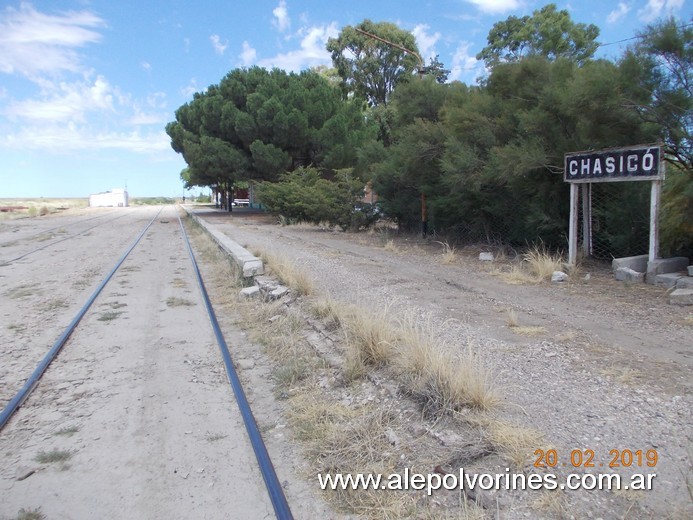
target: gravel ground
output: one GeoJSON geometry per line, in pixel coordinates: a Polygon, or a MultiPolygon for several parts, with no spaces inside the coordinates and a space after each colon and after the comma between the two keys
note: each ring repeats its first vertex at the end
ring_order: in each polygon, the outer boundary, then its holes
{"type": "MultiPolygon", "coordinates": [[[[312,227],[279,227],[272,218],[239,212],[230,215],[211,210],[199,214],[244,247],[283,254],[311,274],[320,291],[336,299],[374,309],[388,308],[391,316],[419,316],[433,321],[451,349],[461,350],[471,343],[492,369],[504,400],[493,416],[535,429],[542,433],[546,442],[536,448],[555,447],[559,458],[556,474],[585,473],[585,468],[571,469],[570,450],[593,450],[595,467],[590,472],[608,472],[613,450],[656,450],[659,458],[655,469],[646,466],[614,469],[618,474],[655,473],[653,491],[588,492],[567,491],[569,518],[686,518],[693,513],[687,482],[691,477],[691,365],[693,361],[691,309],[668,305],[665,289],[646,285],[627,285],[614,281],[605,266],[587,266],[571,283],[512,286],[490,272],[489,264],[478,262],[478,249],[464,249],[453,264],[441,263],[441,244],[384,232],[369,234],[349,234],[312,227]],[[519,328],[507,326],[511,309],[522,326],[542,327],[537,335],[518,334],[519,328]]],[[[526,492],[507,496],[502,518],[536,518],[526,492]]],[[[504,473],[501,466],[476,469],[504,473]]]]}

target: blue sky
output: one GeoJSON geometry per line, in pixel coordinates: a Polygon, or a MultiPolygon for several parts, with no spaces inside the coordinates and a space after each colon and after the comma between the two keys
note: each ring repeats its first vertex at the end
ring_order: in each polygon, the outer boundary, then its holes
{"type": "MultiPolygon", "coordinates": [[[[437,54],[451,73],[450,79],[472,84],[485,72],[474,56],[484,47],[491,25],[510,16],[529,15],[549,1],[513,0],[366,1],[246,0],[200,0],[196,2],[177,0],[37,0],[30,2],[0,1],[0,197],[85,197],[92,193],[127,186],[131,196],[181,196],[184,190],[178,175],[186,163],[172,149],[164,129],[178,107],[192,98],[192,94],[220,81],[231,69],[256,65],[295,71],[319,65],[332,65],[325,47],[328,38],[337,36],[342,26],[359,24],[363,19],[392,22],[414,34],[426,62],[437,54]]],[[[575,3],[555,2],[560,9],[568,9],[574,22],[593,23],[601,28],[600,43],[608,44],[629,38],[659,17],[671,14],[689,22],[693,14],[689,0],[573,0],[575,3]]],[[[601,46],[599,57],[617,58],[626,43],[601,46]]]]}

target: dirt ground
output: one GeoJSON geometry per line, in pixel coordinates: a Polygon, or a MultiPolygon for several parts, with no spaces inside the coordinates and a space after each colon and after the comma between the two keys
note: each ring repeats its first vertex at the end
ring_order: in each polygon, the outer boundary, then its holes
{"type": "MultiPolygon", "coordinates": [[[[232,215],[214,211],[201,215],[239,243],[253,250],[280,253],[309,273],[320,290],[333,298],[377,310],[387,308],[390,316],[418,315],[435,321],[453,349],[463,350],[471,342],[492,369],[504,400],[494,415],[539,431],[564,461],[574,449],[594,450],[597,465],[608,465],[611,450],[658,450],[654,490],[642,493],[601,493],[571,492],[567,517],[640,518],[686,518],[691,510],[691,365],[693,361],[693,309],[669,304],[666,289],[644,284],[625,284],[614,280],[608,265],[586,264],[568,283],[511,285],[496,273],[506,267],[477,260],[481,248],[463,248],[451,264],[442,263],[442,244],[385,230],[373,233],[350,234],[308,226],[278,226],[274,218],[237,212],[232,215]],[[521,326],[508,325],[511,311],[521,326]]],[[[523,500],[510,504],[501,518],[523,518],[536,515],[523,500]]],[[[639,470],[633,467],[621,470],[625,476],[639,470]]],[[[639,472],[655,472],[645,466],[639,472]]]]}
{"type": "MultiPolygon", "coordinates": [[[[270,518],[273,510],[231,390],[180,231],[176,209],[165,206],[145,236],[101,293],[41,382],[0,435],[0,518],[17,518],[20,511],[41,513],[46,518],[270,518]]],[[[34,250],[22,259],[0,266],[0,346],[0,406],[4,407],[129,244],[160,207],[89,212],[0,223],[0,252],[3,263],[34,250]]],[[[298,500],[302,488],[290,485],[293,500],[308,504],[296,511],[321,511],[315,500],[298,500]]],[[[278,462],[284,481],[295,481],[278,462]]]]}
{"type": "MultiPolygon", "coordinates": [[[[351,235],[310,226],[281,227],[270,217],[250,213],[203,210],[203,217],[246,248],[283,254],[312,277],[319,293],[396,317],[413,316],[432,321],[453,351],[472,345],[490,367],[503,402],[490,415],[537,430],[563,459],[574,449],[591,449],[600,463],[608,462],[610,449],[658,450],[654,491],[635,493],[568,492],[569,507],[557,513],[532,509],[525,493],[505,498],[494,518],[686,518],[691,512],[691,382],[693,310],[669,305],[664,288],[615,282],[607,267],[597,264],[585,266],[569,283],[511,286],[495,273],[504,265],[479,262],[479,248],[460,249],[454,263],[442,263],[442,244],[385,230],[351,235]],[[521,327],[509,326],[511,312],[521,327]]],[[[0,518],[15,518],[19,510],[40,510],[49,518],[229,518],[270,518],[273,514],[242,426],[194,280],[173,208],[167,208],[107,287],[35,392],[0,435],[0,518]],[[65,460],[38,462],[39,454],[67,454],[65,460]]],[[[0,223],[0,263],[40,248],[44,248],[0,268],[0,361],[0,406],[8,400],[126,246],[158,209],[128,209],[117,221],[109,210],[86,223],[84,213],[0,223]]],[[[270,363],[248,337],[238,316],[220,315],[222,324],[278,473],[296,518],[343,518],[324,504],[283,416],[284,405],[274,398],[270,363]]],[[[237,290],[220,282],[210,288],[214,298],[235,298],[237,290]]],[[[504,471],[495,458],[476,465],[476,471],[504,471]]],[[[211,279],[210,266],[200,265],[205,279],[211,279]]],[[[648,468],[628,468],[632,471],[653,472],[648,468]]]]}

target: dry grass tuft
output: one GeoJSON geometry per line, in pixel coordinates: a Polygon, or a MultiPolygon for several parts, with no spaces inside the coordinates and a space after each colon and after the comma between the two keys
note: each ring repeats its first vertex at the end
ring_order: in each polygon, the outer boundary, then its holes
{"type": "Polygon", "coordinates": [[[523,255],[523,262],[527,267],[528,272],[538,282],[550,280],[553,272],[564,269],[564,260],[562,254],[554,254],[547,250],[544,244],[540,246],[536,245],[523,255]]]}
{"type": "Polygon", "coordinates": [[[447,241],[444,242],[436,241],[443,246],[443,252],[441,255],[441,263],[446,265],[453,264],[457,261],[457,255],[456,248],[450,245],[447,241]]]}
{"type": "Polygon", "coordinates": [[[561,519],[566,518],[570,518],[569,509],[569,502],[564,492],[559,490],[547,491],[540,494],[532,503],[532,509],[544,515],[547,515],[551,518],[561,519]]]}
{"type": "Polygon", "coordinates": [[[177,297],[169,297],[166,301],[167,306],[172,307],[189,306],[193,306],[197,304],[189,300],[183,298],[177,297]]]}
{"type": "Polygon", "coordinates": [[[398,335],[387,319],[388,309],[377,312],[373,312],[354,306],[345,306],[341,312],[340,322],[346,339],[347,351],[352,362],[361,364],[365,367],[376,367],[385,365],[391,360],[394,353],[395,346],[398,340],[398,335]]]}
{"type": "Polygon", "coordinates": [[[437,416],[450,412],[459,411],[466,407],[487,410],[493,408],[500,400],[490,372],[470,345],[458,356],[451,354],[451,349],[440,340],[435,340],[441,336],[431,325],[430,321],[409,319],[402,323],[400,339],[400,349],[398,360],[404,385],[415,398],[422,402],[425,411],[428,415],[437,416]]]}
{"type": "Polygon", "coordinates": [[[289,421],[297,438],[311,444],[314,448],[323,441],[336,430],[343,428],[344,424],[356,416],[357,411],[347,406],[321,399],[319,392],[311,393],[305,392],[290,398],[290,407],[287,412],[289,421]]]}
{"type": "Polygon", "coordinates": [[[536,430],[521,426],[516,425],[501,421],[495,421],[490,423],[487,427],[489,434],[490,440],[502,456],[517,470],[522,470],[533,455],[534,451],[542,446],[543,440],[542,435],[536,430]]]}
{"type": "MultiPolygon", "coordinates": [[[[554,271],[561,271],[567,268],[562,254],[558,253],[557,254],[551,253],[543,244],[533,246],[529,251],[522,255],[522,262],[518,265],[513,265],[509,271],[498,273],[507,283],[516,285],[527,284],[535,284],[550,280],[554,271]]],[[[568,275],[577,275],[578,267],[568,268],[568,275]]]]}
{"type": "Polygon", "coordinates": [[[383,246],[386,251],[393,252],[398,252],[400,251],[396,244],[395,244],[393,239],[388,239],[383,246]]]}
{"type": "Polygon", "coordinates": [[[335,330],[341,327],[343,310],[342,306],[335,301],[330,295],[325,297],[321,297],[312,303],[311,309],[314,316],[318,319],[320,319],[328,330],[335,330]]]}
{"type": "Polygon", "coordinates": [[[519,323],[519,319],[517,313],[511,309],[508,313],[506,321],[507,326],[517,334],[532,337],[542,335],[547,332],[545,328],[540,326],[521,326],[519,323]]]}
{"type": "Polygon", "coordinates": [[[298,268],[287,256],[281,254],[262,252],[260,255],[265,263],[280,280],[280,281],[300,295],[305,296],[312,295],[315,291],[314,282],[304,270],[298,268]]]}

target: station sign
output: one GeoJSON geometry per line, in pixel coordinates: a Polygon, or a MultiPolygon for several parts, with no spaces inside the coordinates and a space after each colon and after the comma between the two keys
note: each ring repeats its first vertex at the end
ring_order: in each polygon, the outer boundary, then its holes
{"type": "Polygon", "coordinates": [[[577,152],[565,154],[564,173],[564,182],[577,183],[659,180],[663,178],[662,157],[661,145],[644,145],[624,148],[618,148],[596,151],[577,152]]]}

